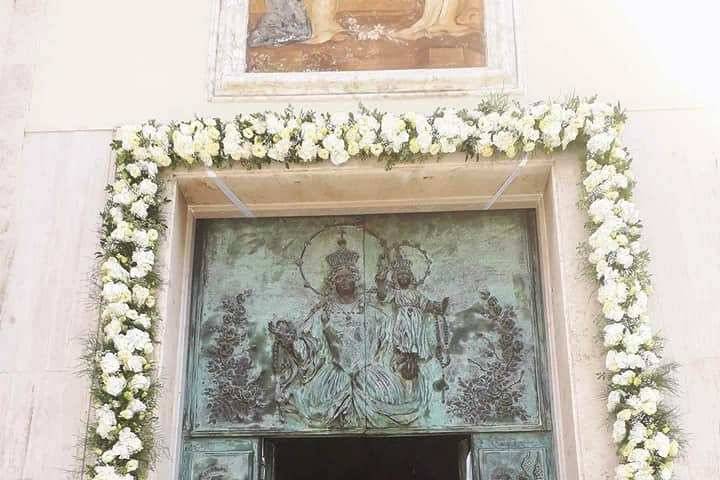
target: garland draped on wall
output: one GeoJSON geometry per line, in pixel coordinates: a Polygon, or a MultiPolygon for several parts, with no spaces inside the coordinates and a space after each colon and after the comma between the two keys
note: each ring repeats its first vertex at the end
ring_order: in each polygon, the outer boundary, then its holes
{"type": "Polygon", "coordinates": [[[525,152],[562,150],[575,143],[585,145],[581,206],[588,213],[586,252],[604,319],[603,340],[606,350],[607,407],[612,417],[612,438],[618,449],[617,479],[669,480],[679,448],[670,410],[663,404],[663,392],[671,386],[670,367],[661,364],[661,343],[648,324],[647,307],[649,289],[648,254],[641,242],[642,225],[632,198],[635,181],[630,169],[631,157],[618,138],[626,118],[620,108],[591,99],[572,98],[563,103],[540,102],[524,106],[496,96],[467,111],[442,108],[429,115],[414,113],[388,113],[361,108],[351,113],[319,113],[289,109],[281,113],[242,114],[227,122],[213,117],[163,125],[154,122],[118,128],[112,143],[116,162],[115,182],[107,187],[107,203],[103,211],[100,244],[101,303],[99,335],[88,358],[91,368],[94,417],[86,438],[95,458],[87,464],[88,476],[95,480],[133,480],[146,478],[152,466],[158,386],[154,376],[153,351],[159,318],[155,300],[161,280],[155,271],[158,244],[164,228],[160,207],[166,202],[158,175],[160,169],[203,164],[208,167],[242,166],[252,168],[275,162],[286,164],[329,161],[338,166],[356,156],[367,160],[376,157],[390,168],[395,163],[420,161],[446,153],[464,152],[469,159],[481,160],[497,155],[512,158],[525,152]]]}

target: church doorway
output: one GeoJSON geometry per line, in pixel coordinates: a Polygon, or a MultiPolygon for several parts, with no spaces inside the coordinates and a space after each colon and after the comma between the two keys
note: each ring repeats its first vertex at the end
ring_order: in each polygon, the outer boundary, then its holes
{"type": "Polygon", "coordinates": [[[439,436],[303,438],[264,440],[271,443],[275,453],[275,480],[368,480],[465,480],[470,442],[469,437],[457,435],[438,435],[439,436]]]}

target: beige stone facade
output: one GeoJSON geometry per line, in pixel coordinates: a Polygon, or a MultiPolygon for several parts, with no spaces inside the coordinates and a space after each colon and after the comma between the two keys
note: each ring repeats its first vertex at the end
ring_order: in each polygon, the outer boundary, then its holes
{"type": "MultiPolygon", "coordinates": [[[[196,113],[226,116],[241,112],[285,107],[288,101],[207,102],[207,60],[212,14],[206,2],[0,0],[0,416],[0,478],[12,480],[50,480],[71,478],[83,453],[81,438],[89,403],[87,380],[78,375],[83,337],[97,326],[91,299],[99,211],[104,203],[104,187],[112,171],[109,143],[112,127],[149,118],[164,120],[190,117],[196,113]]],[[[712,12],[656,2],[517,2],[521,100],[597,93],[608,101],[620,101],[628,110],[629,122],[624,139],[636,159],[637,199],[645,224],[655,288],[650,304],[653,321],[667,339],[666,358],[679,363],[679,395],[675,400],[689,444],[676,472],[679,480],[720,478],[720,333],[717,279],[720,275],[720,159],[717,83],[699,51],[710,42],[712,12]],[[679,24],[694,24],[683,38],[667,38],[679,24]]],[[[548,330],[559,477],[568,480],[610,479],[615,459],[598,373],[603,369],[602,349],[598,344],[593,286],[583,278],[576,246],[584,237],[583,218],[576,207],[579,174],[578,151],[531,160],[494,208],[537,207],[548,330]]],[[[462,158],[449,157],[438,164],[402,167],[388,173],[380,168],[352,163],[340,169],[321,167],[285,171],[229,172],[223,178],[258,215],[482,208],[515,167],[515,161],[467,165],[462,158]],[[377,189],[379,179],[397,188],[377,189]]],[[[161,269],[168,280],[161,303],[165,321],[160,359],[165,390],[160,414],[165,450],[156,478],[173,478],[176,469],[190,249],[194,218],[236,214],[203,172],[170,175],[169,233],[162,252],[161,269]]],[[[473,105],[477,98],[427,95],[409,99],[367,98],[364,103],[389,110],[412,109],[429,111],[440,105],[473,105]]],[[[292,102],[330,111],[354,107],[357,98],[296,100],[292,102]]]]}

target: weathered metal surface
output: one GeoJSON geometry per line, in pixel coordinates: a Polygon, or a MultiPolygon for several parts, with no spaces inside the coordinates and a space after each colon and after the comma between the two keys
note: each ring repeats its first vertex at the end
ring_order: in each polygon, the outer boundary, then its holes
{"type": "Polygon", "coordinates": [[[474,469],[473,480],[553,480],[555,476],[552,458],[551,436],[550,432],[532,432],[530,433],[498,433],[473,435],[472,441],[474,469]]]}
{"type": "Polygon", "coordinates": [[[494,213],[456,213],[370,216],[351,218],[307,218],[204,221],[200,223],[196,257],[193,328],[186,430],[192,435],[346,433],[358,432],[379,433],[536,430],[547,426],[542,337],[539,321],[532,216],[526,211],[494,213]]]}
{"type": "Polygon", "coordinates": [[[187,441],[184,446],[183,457],[184,468],[181,480],[253,480],[258,479],[260,440],[254,439],[236,439],[205,439],[201,441],[187,441]]]}

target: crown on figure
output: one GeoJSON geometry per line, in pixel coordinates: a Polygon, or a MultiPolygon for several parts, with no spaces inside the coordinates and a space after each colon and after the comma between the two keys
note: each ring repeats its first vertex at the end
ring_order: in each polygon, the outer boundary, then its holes
{"type": "Polygon", "coordinates": [[[412,262],[408,259],[403,256],[398,246],[397,248],[396,246],[395,251],[394,259],[391,264],[391,268],[396,272],[403,272],[412,273],[412,262]]]}
{"type": "Polygon", "coordinates": [[[347,243],[344,237],[344,232],[341,231],[340,237],[337,241],[339,248],[332,253],[326,256],[326,260],[332,271],[335,271],[345,267],[355,269],[356,265],[360,255],[356,252],[347,248],[347,243]]]}

